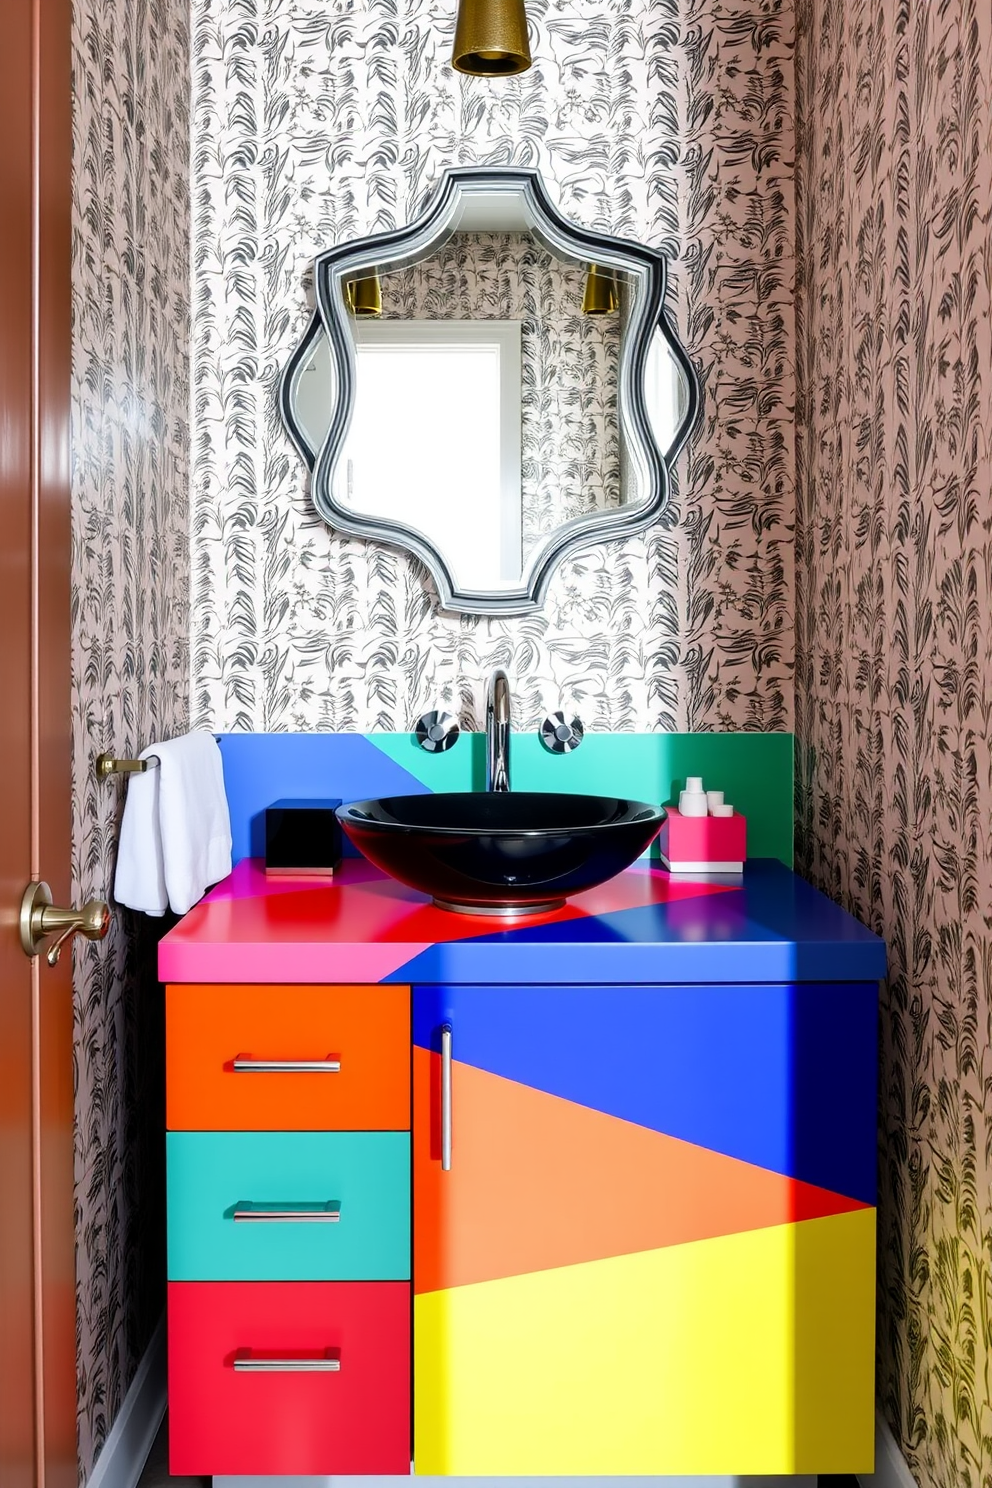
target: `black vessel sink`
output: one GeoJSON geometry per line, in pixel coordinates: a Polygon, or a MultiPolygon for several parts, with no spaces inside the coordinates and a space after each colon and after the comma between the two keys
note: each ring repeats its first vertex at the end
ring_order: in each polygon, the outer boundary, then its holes
{"type": "Polygon", "coordinates": [[[650,845],[666,816],[662,807],[611,797],[527,792],[404,795],[358,802],[338,808],[337,815],[348,837],[370,861],[401,882],[430,895],[440,907],[475,914],[532,914],[559,908],[569,896],[603,883],[630,865],[650,845]]]}

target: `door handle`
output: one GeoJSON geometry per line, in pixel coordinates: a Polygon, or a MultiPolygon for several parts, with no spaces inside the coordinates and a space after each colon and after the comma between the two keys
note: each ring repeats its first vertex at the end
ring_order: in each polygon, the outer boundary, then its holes
{"type": "Polygon", "coordinates": [[[452,1164],[452,1026],[446,1023],[441,1028],[441,1165],[442,1171],[450,1171],[452,1164]]]}
{"type": "Polygon", "coordinates": [[[25,889],[20,908],[19,923],[22,948],[30,958],[40,954],[43,941],[50,935],[56,934],[57,938],[46,953],[46,960],[52,968],[58,963],[63,945],[77,932],[90,940],[102,940],[109,928],[111,913],[108,905],[103,901],[91,900],[78,910],[57,908],[53,904],[50,889],[46,882],[31,882],[25,889]]]}

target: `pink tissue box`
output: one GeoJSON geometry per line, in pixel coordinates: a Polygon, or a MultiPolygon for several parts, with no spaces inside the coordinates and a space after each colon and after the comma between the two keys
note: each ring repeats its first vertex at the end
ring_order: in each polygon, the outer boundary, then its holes
{"type": "Polygon", "coordinates": [[[730,817],[683,817],[675,807],[666,807],[667,818],[662,826],[658,839],[662,863],[671,873],[681,875],[707,873],[741,873],[746,859],[746,817],[736,812],[730,817]]]}

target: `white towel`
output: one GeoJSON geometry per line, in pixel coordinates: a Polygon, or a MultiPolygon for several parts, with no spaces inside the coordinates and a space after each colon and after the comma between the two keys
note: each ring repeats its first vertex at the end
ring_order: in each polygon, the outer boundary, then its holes
{"type": "MultiPolygon", "coordinates": [[[[146,772],[133,774],[128,777],[124,811],[119,834],[114,890],[114,896],[118,903],[154,916],[162,916],[168,905],[159,817],[160,773],[158,768],[149,768],[146,772]]],[[[157,753],[157,747],[153,746],[142,752],[141,759],[157,753]]]]}
{"type": "Polygon", "coordinates": [[[232,840],[220,749],[211,733],[198,731],[170,741],[149,746],[140,757],[157,756],[160,765],[130,779],[120,833],[114,895],[121,904],[159,917],[167,907],[182,915],[201,898],[207,888],[230,873],[232,840]]]}

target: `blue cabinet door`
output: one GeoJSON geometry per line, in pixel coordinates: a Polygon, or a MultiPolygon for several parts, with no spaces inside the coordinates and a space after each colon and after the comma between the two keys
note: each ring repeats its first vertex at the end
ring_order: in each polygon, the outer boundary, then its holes
{"type": "Polygon", "coordinates": [[[419,1473],[761,1474],[865,1471],[872,1458],[876,987],[870,983],[685,987],[423,987],[414,989],[415,1461],[419,1473]],[[450,1125],[450,1168],[442,1165],[444,1125],[450,1125]]]}

